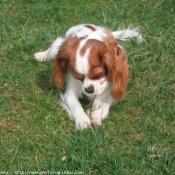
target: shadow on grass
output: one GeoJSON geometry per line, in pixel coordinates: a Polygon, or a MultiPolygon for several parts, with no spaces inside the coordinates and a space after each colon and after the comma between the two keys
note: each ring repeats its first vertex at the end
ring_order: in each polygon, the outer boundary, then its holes
{"type": "Polygon", "coordinates": [[[62,91],[58,89],[55,84],[51,83],[50,79],[52,74],[52,68],[48,67],[49,68],[40,71],[36,76],[37,77],[36,80],[37,85],[44,91],[48,91],[53,93],[54,95],[59,94],[57,93],[62,91]]]}

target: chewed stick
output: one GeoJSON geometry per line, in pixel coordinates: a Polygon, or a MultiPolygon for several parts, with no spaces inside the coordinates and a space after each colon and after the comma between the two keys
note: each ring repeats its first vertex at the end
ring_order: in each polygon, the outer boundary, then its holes
{"type": "Polygon", "coordinates": [[[91,116],[93,104],[95,100],[97,97],[97,95],[95,95],[90,104],[89,111],[89,119],[91,116]]]}

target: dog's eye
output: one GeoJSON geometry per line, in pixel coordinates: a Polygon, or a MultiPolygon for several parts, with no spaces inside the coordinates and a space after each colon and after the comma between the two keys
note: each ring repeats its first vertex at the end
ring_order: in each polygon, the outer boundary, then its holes
{"type": "Polygon", "coordinates": [[[104,73],[100,73],[100,74],[95,75],[90,78],[93,80],[97,80],[103,77],[104,75],[104,73]]]}
{"type": "Polygon", "coordinates": [[[85,79],[84,75],[78,73],[74,71],[73,70],[72,74],[76,80],[77,79],[81,81],[84,81],[84,77],[85,79]]]}

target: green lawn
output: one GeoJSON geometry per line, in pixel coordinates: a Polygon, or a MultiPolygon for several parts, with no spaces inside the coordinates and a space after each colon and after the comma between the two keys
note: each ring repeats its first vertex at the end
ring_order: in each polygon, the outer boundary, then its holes
{"type": "MultiPolygon", "coordinates": [[[[103,0],[5,0],[1,0],[0,5],[0,115],[0,174],[40,174],[44,173],[53,174],[69,174],[74,173],[92,175],[170,175],[175,174],[175,0],[169,0],[103,0]],[[75,130],[73,121],[69,119],[68,114],[58,105],[59,93],[54,84],[50,84],[50,78],[53,67],[53,63],[40,63],[35,61],[33,57],[34,53],[46,49],[49,43],[72,26],[81,23],[92,23],[105,26],[113,30],[127,27],[131,23],[135,26],[139,26],[146,42],[139,45],[135,40],[127,42],[120,42],[127,50],[131,74],[127,93],[124,99],[111,107],[109,117],[104,121],[102,126],[81,131],[75,130]]],[[[83,104],[87,109],[89,103],[83,104]]]]}

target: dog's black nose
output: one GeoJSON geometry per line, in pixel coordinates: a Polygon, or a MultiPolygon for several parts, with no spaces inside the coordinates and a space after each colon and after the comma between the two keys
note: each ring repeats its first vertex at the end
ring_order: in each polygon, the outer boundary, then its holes
{"type": "Polygon", "coordinates": [[[89,87],[85,88],[85,90],[88,94],[92,94],[94,91],[94,86],[90,85],[89,87]]]}

